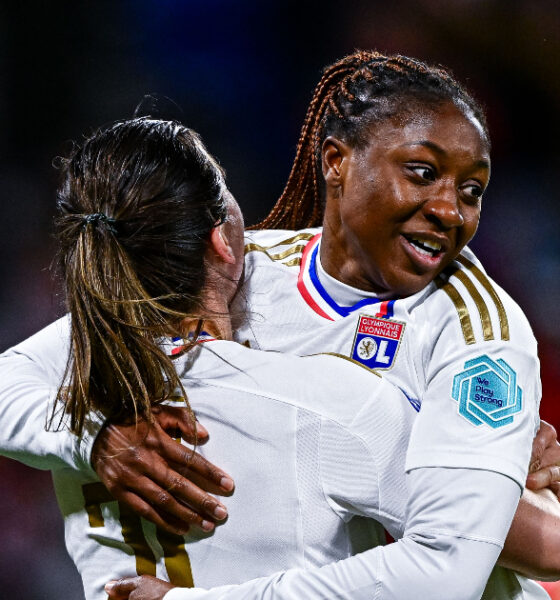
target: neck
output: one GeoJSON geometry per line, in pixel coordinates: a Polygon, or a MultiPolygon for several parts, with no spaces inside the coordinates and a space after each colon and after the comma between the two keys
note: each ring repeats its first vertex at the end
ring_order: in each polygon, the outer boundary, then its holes
{"type": "MultiPolygon", "coordinates": [[[[232,340],[232,327],[227,298],[212,286],[206,286],[201,298],[202,313],[204,321],[204,330],[215,338],[228,340],[232,340]]],[[[185,319],[182,324],[183,332],[183,336],[196,331],[201,318],[194,318],[192,319],[185,319]]]]}
{"type": "Polygon", "coordinates": [[[322,239],[320,249],[320,259],[323,269],[329,276],[346,285],[356,289],[375,294],[381,300],[394,297],[390,292],[372,283],[372,278],[368,277],[365,267],[370,261],[360,253],[359,244],[353,244],[349,239],[350,235],[345,235],[342,224],[338,219],[334,220],[327,211],[324,218],[322,239]]]}

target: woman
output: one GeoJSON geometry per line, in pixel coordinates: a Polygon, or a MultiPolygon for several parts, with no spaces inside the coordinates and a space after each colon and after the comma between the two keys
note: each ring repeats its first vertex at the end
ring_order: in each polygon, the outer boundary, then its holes
{"type": "MultiPolygon", "coordinates": [[[[327,90],[331,94],[321,99],[320,93],[312,103],[312,113],[319,106],[320,118],[311,121],[308,117],[306,128],[312,132],[313,144],[316,144],[321,136],[316,129],[310,128],[309,123],[321,123],[321,119],[334,116],[323,113],[326,106],[334,106],[332,110],[336,117],[335,109],[340,112],[344,102],[338,106],[343,101],[335,98],[329,84],[337,84],[334,86],[339,91],[342,89],[349,93],[349,98],[345,98],[351,104],[351,96],[363,103],[365,96],[362,93],[357,95],[351,89],[348,91],[348,86],[351,87],[352,81],[361,81],[359,77],[354,77],[356,73],[365,81],[371,83],[380,81],[385,85],[386,82],[380,75],[388,73],[390,82],[398,82],[394,88],[388,87],[384,96],[382,93],[378,93],[381,100],[373,102],[376,112],[373,120],[356,118],[356,107],[349,106],[349,124],[354,129],[355,139],[341,140],[331,136],[329,141],[325,136],[320,155],[324,161],[326,192],[327,215],[331,214],[331,218],[326,218],[330,233],[329,244],[345,241],[338,248],[351,259],[348,263],[352,268],[350,269],[350,277],[341,272],[341,264],[336,265],[337,254],[331,255],[331,260],[325,259],[329,266],[324,275],[318,270],[320,267],[316,260],[316,238],[305,257],[304,266],[315,265],[319,272],[325,281],[330,271],[344,282],[358,284],[367,289],[369,285],[377,293],[389,292],[392,289],[399,295],[414,293],[422,294],[421,285],[425,285],[445,267],[453,258],[453,252],[460,250],[461,243],[466,243],[468,235],[474,233],[473,224],[476,224],[478,213],[475,205],[469,214],[468,228],[462,229],[462,224],[456,222],[458,218],[449,211],[448,203],[438,200],[435,202],[423,202],[423,205],[428,205],[428,211],[424,219],[436,229],[446,229],[447,237],[441,235],[439,232],[436,236],[433,231],[412,230],[408,231],[404,230],[397,234],[407,242],[406,250],[412,257],[413,268],[412,274],[406,271],[410,265],[401,261],[395,273],[392,272],[387,256],[377,251],[383,248],[372,248],[377,254],[374,258],[380,261],[380,269],[378,269],[383,277],[377,278],[376,269],[368,265],[373,262],[368,258],[366,262],[359,250],[361,244],[367,246],[367,231],[361,234],[359,229],[361,222],[353,223],[341,209],[341,200],[348,189],[360,202],[353,207],[358,209],[360,215],[364,204],[359,197],[360,185],[354,185],[354,188],[350,184],[359,180],[359,177],[367,178],[370,169],[362,169],[361,175],[356,169],[361,165],[364,166],[366,157],[356,151],[364,149],[360,146],[365,143],[365,148],[371,151],[371,145],[361,139],[359,134],[361,130],[368,132],[377,118],[379,124],[385,127],[384,135],[389,135],[394,130],[400,131],[403,127],[394,125],[395,120],[404,119],[404,131],[409,131],[415,116],[429,128],[423,131],[432,135],[433,126],[436,124],[439,116],[445,122],[446,131],[438,133],[440,144],[434,144],[449,155],[451,151],[452,158],[449,162],[452,167],[445,172],[448,180],[451,170],[456,180],[458,175],[465,175],[465,158],[457,155],[457,148],[442,147],[441,138],[448,143],[451,137],[451,131],[458,126],[461,133],[467,136],[467,145],[475,156],[479,158],[469,163],[469,177],[461,182],[461,198],[467,197],[472,201],[487,182],[488,161],[487,161],[487,140],[480,120],[476,118],[476,113],[462,95],[455,97],[452,92],[456,87],[452,80],[447,80],[443,75],[439,79],[434,75],[435,72],[418,63],[407,62],[402,59],[386,59],[377,55],[372,57],[364,54],[346,60],[334,66],[333,69],[325,75],[326,81],[323,81],[318,91],[327,90]],[[421,74],[424,73],[429,84],[428,89],[423,89],[420,84],[423,76],[415,72],[416,79],[409,77],[409,71],[413,70],[411,65],[421,74]],[[374,76],[368,69],[375,67],[381,72],[374,76]],[[402,73],[405,73],[406,85],[402,83],[402,73]],[[446,88],[440,80],[451,82],[446,88]],[[362,266],[365,273],[359,274],[359,267],[362,266]],[[469,109],[475,116],[474,120],[468,113],[469,109]],[[329,213],[329,205],[333,210],[329,213]],[[337,78],[342,73],[345,76],[337,78]],[[340,214],[345,218],[340,220],[340,214]],[[399,278],[402,274],[403,282],[399,278]],[[438,112],[443,111],[440,116],[438,112]],[[457,166],[459,160],[460,168],[457,166]]],[[[403,355],[405,345],[413,342],[408,334],[412,327],[413,319],[406,323],[407,336],[403,336],[404,322],[386,321],[392,323],[390,326],[379,320],[391,316],[390,312],[400,307],[399,303],[381,305],[381,317],[377,317],[377,312],[365,316],[373,320],[373,322],[361,320],[358,324],[356,318],[350,326],[344,321],[343,326],[334,321],[328,331],[317,325],[320,321],[314,316],[313,319],[316,319],[313,326],[307,326],[310,332],[314,328],[321,331],[325,339],[328,337],[331,340],[330,346],[323,349],[339,351],[349,354],[348,347],[352,345],[352,337],[355,337],[355,348],[352,348],[351,353],[366,361],[372,358],[382,366],[393,366],[392,374],[404,371],[404,366],[397,371],[398,361],[403,355]],[[399,349],[399,345],[392,350],[390,342],[398,341],[404,347],[399,349]],[[364,328],[364,331],[356,331],[356,336],[353,335],[355,329],[359,326],[364,328]],[[348,328],[353,332],[348,336],[348,328]],[[373,332],[371,335],[366,335],[368,332],[373,332]],[[375,354],[372,349],[375,346],[375,354]]],[[[342,307],[349,308],[339,303],[333,309],[331,300],[332,294],[327,299],[320,293],[314,297],[315,292],[321,292],[321,288],[317,287],[314,290],[307,285],[305,277],[313,281],[313,272],[302,269],[303,276],[298,290],[303,290],[302,298],[310,301],[310,304],[321,309],[323,314],[328,314],[318,303],[322,301],[325,308],[329,306],[336,312],[342,307]]],[[[415,157],[415,161],[407,165],[409,179],[414,178],[417,186],[427,187],[436,169],[427,164],[425,159],[419,160],[415,157]]],[[[414,373],[416,381],[405,381],[404,389],[410,396],[413,403],[416,403],[422,398],[425,405],[421,414],[422,417],[430,411],[426,410],[426,395],[423,387],[421,370],[414,373]]],[[[422,310],[427,310],[426,307],[436,312],[436,319],[433,314],[429,322],[436,322],[439,315],[438,306],[425,301],[432,295],[433,288],[423,296],[414,299],[418,306],[423,306],[422,310]]],[[[452,339],[457,337],[455,329],[459,330],[460,336],[464,330],[456,322],[458,320],[456,314],[447,315],[447,320],[443,319],[443,324],[453,330],[452,339]]],[[[291,265],[285,265],[288,269],[293,268],[299,257],[296,250],[288,243],[284,244],[282,253],[294,252],[285,262],[291,262],[291,265]]],[[[463,452],[450,453],[456,462],[453,466],[458,468],[471,468],[463,452]]],[[[518,407],[515,403],[504,407],[511,411],[508,415],[503,415],[503,419],[511,419],[519,422],[519,415],[516,416],[518,407]]],[[[477,463],[477,468],[502,469],[503,465],[497,465],[496,460],[490,464],[483,462],[484,456],[475,457],[481,462],[477,463]]],[[[301,315],[283,312],[284,329],[280,333],[287,332],[286,323],[296,322],[301,315]]],[[[378,297],[366,297],[361,293],[360,306],[380,304],[378,297]]],[[[434,347],[429,345],[430,339],[427,334],[424,339],[425,345],[421,349],[418,360],[422,361],[426,357],[428,347],[432,351],[434,347]]],[[[293,273],[284,276],[289,285],[286,290],[296,290],[296,276],[293,273]]],[[[500,444],[507,436],[501,436],[499,428],[509,425],[509,422],[495,428],[498,433],[491,441],[500,444]]],[[[476,417],[491,429],[495,429],[483,420],[492,421],[492,417],[479,410],[480,417],[476,417]]],[[[471,428],[478,425],[468,419],[469,414],[468,406],[464,411],[465,415],[458,413],[471,428]]],[[[522,360],[527,360],[528,370],[533,370],[534,364],[531,357],[526,352],[522,353],[522,360]]],[[[251,333],[257,342],[262,343],[263,337],[255,333],[257,329],[254,321],[251,325],[251,333]]],[[[456,374],[468,379],[469,375],[463,361],[456,374]]],[[[403,217],[389,212],[385,217],[385,223],[389,223],[393,217],[398,223],[403,217]]],[[[311,174],[311,180],[306,182],[311,186],[309,189],[317,190],[317,180],[313,177],[313,169],[308,171],[311,174]]],[[[486,319],[482,335],[486,342],[490,342],[489,336],[488,320],[486,319]]],[[[409,465],[411,472],[431,465],[423,465],[421,463],[409,465]]],[[[359,291],[348,287],[340,287],[339,290],[351,295],[359,291]]],[[[273,322],[269,327],[277,338],[280,327],[273,322]]],[[[504,350],[508,356],[506,359],[499,357],[510,366],[508,361],[518,360],[515,356],[509,358],[509,349],[504,350]]],[[[424,452],[419,460],[434,460],[433,455],[430,457],[429,452],[424,452]]],[[[435,153],[438,150],[428,144],[416,144],[435,153]]],[[[417,427],[419,439],[423,441],[424,429],[421,426],[417,427]]],[[[249,290],[251,285],[254,284],[252,272],[246,282],[249,290]]],[[[313,343],[311,334],[303,341],[310,347],[313,343]]],[[[401,197],[410,198],[410,191],[401,190],[401,197]]],[[[443,436],[442,442],[452,443],[452,436],[443,436]]],[[[379,175],[386,178],[393,177],[392,171],[379,175]]],[[[286,270],[283,266],[272,276],[275,277],[286,270]]],[[[292,340],[276,340],[278,343],[289,343],[292,348],[292,340]]],[[[531,384],[528,386],[528,396],[534,396],[531,387],[535,386],[531,384]]],[[[452,404],[455,407],[462,401],[462,396],[453,400],[456,404],[452,404]]],[[[322,345],[321,339],[315,343],[315,352],[322,345]]],[[[464,344],[472,338],[468,329],[464,344]]],[[[440,350],[440,355],[446,355],[448,347],[440,350]]],[[[410,306],[404,306],[402,310],[410,313],[410,306]]],[[[302,240],[306,236],[306,232],[298,234],[302,240]]],[[[254,302],[255,312],[258,312],[258,302],[254,302]]],[[[496,314],[487,310],[490,319],[496,314]]],[[[449,406],[443,406],[443,410],[449,413],[449,406]]],[[[418,139],[415,137],[412,139],[422,142],[431,140],[418,139]]],[[[411,206],[404,207],[405,211],[411,212],[411,206]]],[[[273,264],[263,252],[262,257],[273,264]]],[[[427,418],[418,421],[425,425],[427,418]]],[[[453,292],[450,286],[446,288],[452,295],[453,292]]],[[[507,309],[516,310],[508,303],[507,309]]],[[[514,367],[514,370],[525,369],[525,367],[514,367]]],[[[438,413],[439,407],[435,405],[434,412],[438,413]]],[[[459,382],[459,392],[462,394],[461,382],[459,382]]],[[[445,390],[445,396],[449,397],[449,390],[445,390]]],[[[440,303],[441,294],[437,297],[437,303],[440,303]]],[[[312,152],[310,156],[313,162],[315,158],[312,152]]],[[[501,318],[501,313],[498,311],[497,319],[501,318]]],[[[530,338],[523,340],[531,344],[530,338]]],[[[393,241],[390,237],[386,241],[390,243],[393,241]]],[[[492,343],[487,347],[495,349],[492,343]]],[[[337,127],[336,119],[331,119],[337,127]]],[[[323,246],[321,247],[321,257],[323,256],[323,246]]],[[[465,318],[458,323],[466,323],[465,318]]],[[[426,369],[426,364],[422,365],[422,370],[426,369]]],[[[447,386],[435,379],[443,387],[447,386]]],[[[445,465],[432,465],[434,467],[445,466],[445,465]]],[[[285,235],[279,241],[285,241],[285,235]]],[[[325,289],[325,284],[321,283],[321,287],[325,289]]],[[[326,318],[315,311],[321,318],[326,318]]],[[[429,378],[431,373],[424,374],[429,378]]],[[[418,134],[418,128],[413,133],[418,134]]],[[[449,186],[444,191],[449,192],[449,186]]],[[[483,329],[482,319],[480,329],[483,329]]],[[[513,387],[515,397],[516,387],[513,387]]],[[[487,393],[487,398],[493,397],[487,393]]],[[[439,178],[438,185],[442,186],[439,178]]],[[[479,357],[472,357],[476,361],[479,357]]],[[[504,398],[497,398],[503,402],[504,398]]],[[[309,132],[304,135],[309,137],[309,132]]],[[[278,286],[279,291],[283,286],[278,286]]],[[[478,331],[473,331],[474,336],[478,331]]],[[[255,238],[258,242],[261,238],[255,238]]],[[[443,338],[435,336],[439,340],[443,338]]],[[[480,437],[488,437],[483,434],[480,437]]],[[[299,146],[304,148],[305,144],[299,146]]],[[[489,390],[497,393],[496,390],[489,390]]],[[[411,351],[407,350],[408,355],[411,351]]]]}

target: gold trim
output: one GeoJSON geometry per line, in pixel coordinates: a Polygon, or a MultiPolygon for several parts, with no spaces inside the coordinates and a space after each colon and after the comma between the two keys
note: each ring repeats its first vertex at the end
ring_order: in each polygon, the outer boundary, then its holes
{"type": "Polygon", "coordinates": [[[303,251],[305,247],[305,244],[296,245],[276,254],[271,254],[268,252],[269,248],[261,246],[257,244],[249,244],[245,246],[245,252],[246,254],[253,251],[257,251],[262,252],[268,256],[271,260],[275,261],[279,261],[289,256],[303,251]]]}
{"type": "Polygon", "coordinates": [[[325,353],[320,353],[309,355],[303,356],[303,358],[316,356],[327,355],[337,357],[343,359],[352,363],[381,378],[383,376],[375,370],[370,368],[356,360],[350,357],[346,356],[342,354],[331,352],[323,352],[325,353]]]}
{"type": "Polygon", "coordinates": [[[305,240],[308,241],[312,239],[316,234],[302,232],[295,235],[287,239],[282,241],[266,247],[266,249],[270,249],[278,246],[291,244],[301,240],[305,240]]]}
{"type": "Polygon", "coordinates": [[[447,294],[455,306],[458,313],[460,323],[465,342],[468,345],[475,343],[475,339],[470,318],[468,309],[463,299],[455,287],[450,282],[446,282],[439,277],[435,279],[435,284],[447,294]]]}
{"type": "Polygon", "coordinates": [[[464,271],[458,268],[453,274],[465,287],[472,297],[474,301],[480,317],[482,326],[483,336],[485,341],[493,340],[494,336],[491,319],[486,303],[473,283],[464,271]]]}
{"type": "Polygon", "coordinates": [[[507,341],[510,339],[509,326],[506,310],[500,298],[488,278],[480,269],[464,256],[460,255],[457,259],[460,263],[470,270],[491,297],[496,307],[499,318],[501,335],[501,339],[507,341]]]}
{"type": "Polygon", "coordinates": [[[170,583],[176,586],[192,588],[194,584],[190,559],[185,547],[185,541],[183,537],[158,529],[157,536],[163,550],[165,564],[170,583]]]}
{"type": "Polygon", "coordinates": [[[268,254],[268,250],[281,246],[291,244],[301,240],[310,241],[316,234],[304,233],[299,233],[287,239],[269,246],[264,246],[254,243],[246,244],[244,248],[246,254],[253,251],[258,251],[263,252],[274,260],[280,260],[298,251],[303,250],[305,244],[296,246],[294,249],[289,249],[276,255],[272,255],[268,254]]]}
{"type": "Polygon", "coordinates": [[[289,267],[296,266],[300,266],[301,264],[301,257],[297,257],[283,263],[284,265],[289,267]]]}

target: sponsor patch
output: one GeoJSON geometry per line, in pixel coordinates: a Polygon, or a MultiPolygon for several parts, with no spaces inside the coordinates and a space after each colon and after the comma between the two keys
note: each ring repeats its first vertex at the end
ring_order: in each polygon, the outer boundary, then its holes
{"type": "Polygon", "coordinates": [[[392,367],[396,356],[406,323],[364,315],[360,314],[352,347],[351,358],[372,369],[388,369],[392,367]]]}
{"type": "Polygon", "coordinates": [[[495,429],[513,423],[514,415],[522,411],[522,389],[516,384],[516,372],[502,359],[495,361],[486,355],[465,362],[465,370],[455,376],[453,383],[452,396],[458,403],[458,410],[461,415],[476,426],[483,424],[495,429]]]}

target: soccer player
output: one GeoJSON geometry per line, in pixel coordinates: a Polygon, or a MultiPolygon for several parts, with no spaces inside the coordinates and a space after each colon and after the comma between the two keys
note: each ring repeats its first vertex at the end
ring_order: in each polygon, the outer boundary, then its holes
{"type": "MultiPolygon", "coordinates": [[[[452,261],[474,233],[478,222],[479,199],[489,176],[488,140],[483,118],[475,103],[446,73],[408,59],[359,52],[328,69],[310,107],[289,188],[298,192],[273,212],[283,217],[291,211],[288,227],[314,225],[321,216],[321,201],[326,201],[325,236],[321,243],[315,231],[256,235],[251,242],[244,295],[248,295],[248,314],[253,317],[239,327],[240,339],[250,338],[261,347],[278,348],[285,345],[298,352],[323,350],[347,355],[365,366],[388,369],[385,377],[400,385],[414,406],[423,403],[411,436],[418,451],[409,455],[407,468],[410,474],[427,469],[446,469],[455,475],[472,470],[519,479],[509,470],[518,457],[514,441],[524,409],[534,410],[538,403],[538,380],[534,341],[517,306],[486,277],[471,255],[465,256],[474,266],[462,267],[452,261]],[[488,444],[504,444],[505,452],[487,452],[488,444]],[[316,163],[319,159],[325,177],[321,185],[316,163]],[[308,254],[300,255],[305,241],[308,254]],[[405,147],[411,151],[405,161],[405,147]]],[[[99,471],[112,461],[95,461],[99,471]]],[[[37,358],[27,346],[25,355],[37,358]]],[[[146,485],[134,488],[136,497],[146,485]]],[[[154,514],[144,504],[144,515],[154,514]]],[[[153,498],[155,488],[146,486],[153,498]]]]}

